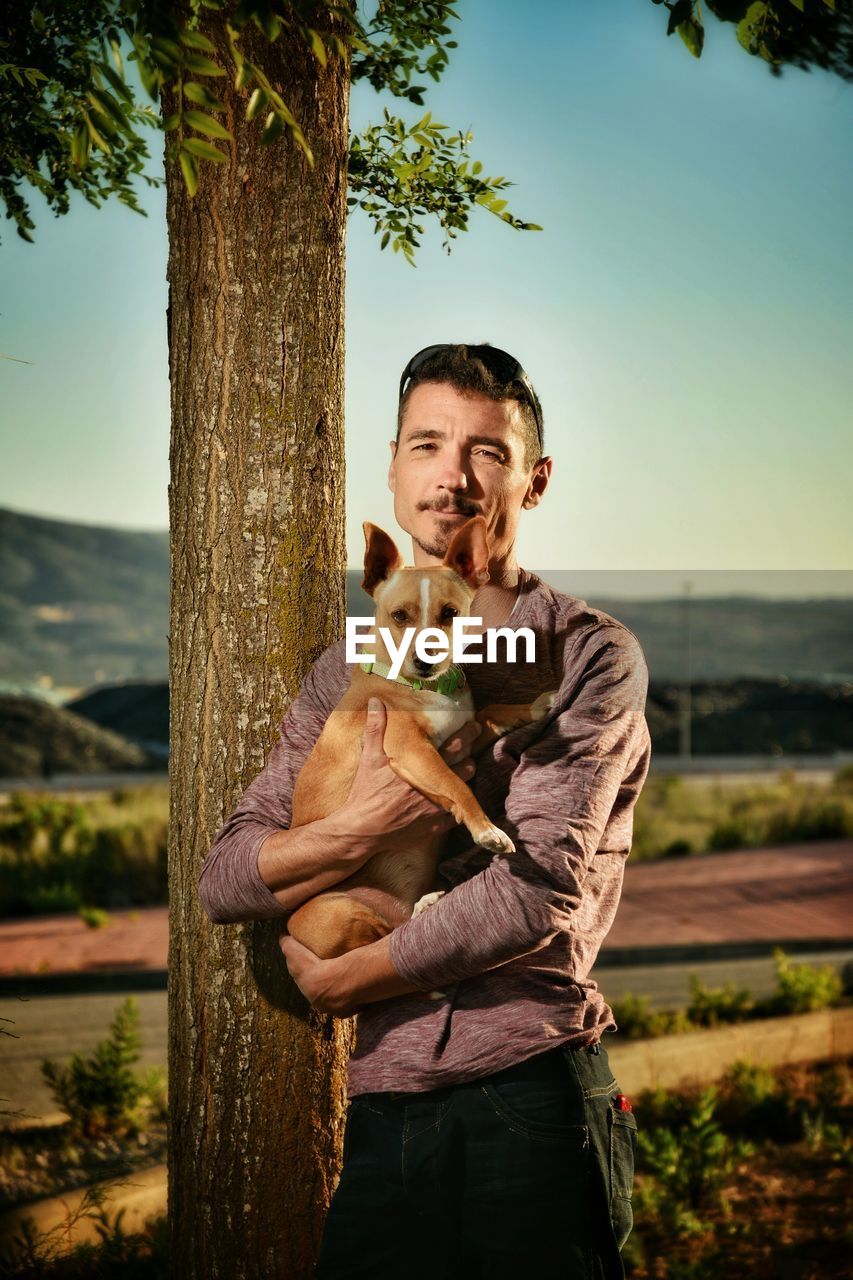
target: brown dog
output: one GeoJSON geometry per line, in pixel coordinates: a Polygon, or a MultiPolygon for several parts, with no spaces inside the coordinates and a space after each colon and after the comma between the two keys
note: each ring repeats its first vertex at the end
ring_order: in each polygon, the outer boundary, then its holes
{"type": "MultiPolygon", "coordinates": [[[[388,711],[383,747],[393,772],[466,825],[477,845],[508,855],[516,850],[508,836],[491,822],[468,787],[439,754],[438,747],[475,716],[474,702],[460,667],[452,665],[451,653],[432,665],[418,659],[411,645],[397,680],[385,679],[390,657],[377,629],[387,627],[399,647],[406,628],[438,628],[450,639],[454,616],[468,616],[477,587],[488,579],[488,548],[485,519],[477,516],[457,530],[441,566],[425,568],[404,567],[392,538],[370,523],[364,525],[366,544],[364,589],[376,600],[376,662],[353,667],[350,686],[331,715],[295,783],[291,826],[300,826],[330,814],[347,800],[358,767],[369,698],[378,695],[388,711]]],[[[379,853],[334,889],[319,894],[297,909],[288,921],[288,933],[324,959],[379,939],[442,895],[428,892],[434,884],[443,834],[426,837],[400,850],[379,853]]],[[[472,755],[512,727],[541,718],[550,709],[553,694],[545,694],[530,705],[491,705],[476,715],[482,729],[472,748],[472,755]]]]}

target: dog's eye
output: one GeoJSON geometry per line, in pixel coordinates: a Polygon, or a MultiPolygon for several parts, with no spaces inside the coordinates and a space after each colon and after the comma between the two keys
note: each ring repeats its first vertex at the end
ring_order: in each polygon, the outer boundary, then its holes
{"type": "Polygon", "coordinates": [[[403,610],[399,609],[392,612],[391,617],[394,622],[400,624],[404,624],[407,620],[407,613],[403,610]]]}
{"type": "Polygon", "coordinates": [[[443,608],[441,615],[441,622],[447,622],[458,616],[458,610],[452,606],[448,605],[443,608]]]}

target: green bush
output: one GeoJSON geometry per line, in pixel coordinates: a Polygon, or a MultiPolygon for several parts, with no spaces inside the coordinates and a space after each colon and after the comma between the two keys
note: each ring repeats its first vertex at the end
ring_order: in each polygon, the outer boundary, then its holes
{"type": "Polygon", "coordinates": [[[619,1033],[626,1039],[641,1039],[673,1034],[691,1029],[685,1013],[679,1010],[664,1010],[656,1011],[651,1009],[648,997],[635,995],[629,992],[620,999],[610,1002],[619,1033]]]}
{"type": "Polygon", "coordinates": [[[805,963],[795,964],[780,947],[773,952],[777,976],[777,992],[760,1008],[772,1016],[803,1013],[830,1007],[838,1003],[843,994],[843,982],[841,976],[831,964],[817,967],[805,963]]]}
{"type": "Polygon", "coordinates": [[[110,923],[110,917],[108,913],[97,907],[83,906],[79,908],[78,914],[84,922],[89,928],[95,929],[104,927],[110,923]]]}
{"type": "Polygon", "coordinates": [[[742,1021],[749,1017],[753,1007],[753,997],[747,989],[736,989],[733,983],[729,982],[724,988],[717,989],[707,988],[703,985],[696,974],[691,973],[689,977],[691,997],[686,1013],[687,1018],[691,1025],[699,1027],[714,1027],[728,1023],[742,1021]]]}
{"type": "Polygon", "coordinates": [[[56,1102],[69,1116],[72,1134],[90,1138],[102,1134],[122,1135],[139,1133],[141,1123],[139,1105],[145,1087],[132,1068],[139,1058],[140,1047],[138,1006],[134,997],[128,997],[117,1010],[108,1037],[97,1045],[91,1057],[74,1053],[67,1067],[61,1067],[49,1058],[42,1062],[42,1074],[56,1102]]]}
{"type": "Polygon", "coordinates": [[[167,820],[164,812],[152,808],[151,798],[142,798],[137,813],[128,813],[129,800],[92,801],[90,810],[79,804],[52,797],[15,793],[0,814],[0,915],[7,916],[67,910],[76,911],[83,905],[105,909],[167,901],[167,820]]]}
{"type": "Polygon", "coordinates": [[[652,1194],[658,1201],[654,1210],[665,1233],[670,1236],[688,1234],[703,1229],[700,1211],[723,1204],[722,1189],[739,1163],[753,1154],[755,1149],[751,1143],[742,1139],[733,1140],[724,1132],[715,1115],[718,1098],[717,1090],[713,1086],[704,1090],[695,1098],[683,1101],[680,1115],[670,1115],[671,1125],[649,1126],[644,1105],[641,1111],[647,1127],[641,1126],[638,1136],[637,1170],[655,1181],[652,1194]]]}

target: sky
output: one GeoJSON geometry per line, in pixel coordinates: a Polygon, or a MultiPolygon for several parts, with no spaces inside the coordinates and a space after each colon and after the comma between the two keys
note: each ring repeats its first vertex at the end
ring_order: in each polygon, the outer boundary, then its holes
{"type": "MultiPolygon", "coordinates": [[[[732,29],[710,21],[701,61],[664,33],[665,11],[647,0],[514,4],[501,0],[463,0],[451,68],[426,98],[435,119],[475,133],[471,151],[489,173],[511,176],[510,209],[545,230],[520,234],[480,209],[448,257],[437,226],[427,229],[415,269],[380,247],[365,215],[350,219],[347,250],[347,503],[349,563],[361,563],[365,518],[397,532],[385,480],[400,371],[413,351],[435,341],[492,341],[520,358],[540,394],[554,471],[544,502],[522,518],[517,555],[524,566],[658,581],[653,571],[729,582],[745,571],[774,571],[773,581],[836,583],[853,594],[853,517],[850,496],[853,320],[851,252],[853,87],[827,75],[788,70],[779,81],[738,47],[732,29]]],[[[68,216],[56,220],[34,199],[36,244],[27,246],[0,222],[0,351],[16,360],[0,360],[3,448],[0,505],[41,515],[128,528],[165,528],[167,521],[169,398],[165,316],[167,297],[164,192],[140,188],[147,220],[114,203],[97,211],[79,199],[68,216]]],[[[378,118],[385,101],[361,84],[352,93],[352,125],[357,129],[378,118]]]]}

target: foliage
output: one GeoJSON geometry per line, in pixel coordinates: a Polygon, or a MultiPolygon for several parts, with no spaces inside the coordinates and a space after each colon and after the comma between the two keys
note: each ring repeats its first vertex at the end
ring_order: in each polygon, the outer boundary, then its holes
{"type": "Polygon", "coordinates": [[[89,1139],[99,1133],[121,1135],[138,1133],[142,1120],[140,1105],[147,1087],[158,1089],[156,1078],[143,1082],[133,1069],[140,1055],[139,1010],[135,999],[129,996],[117,1010],[108,1036],[98,1044],[90,1058],[76,1052],[64,1068],[49,1058],[42,1062],[42,1074],[56,1102],[69,1116],[72,1132],[89,1139]]]}
{"type": "Polygon", "coordinates": [[[718,989],[705,987],[694,972],[689,975],[691,998],[686,1010],[652,1010],[648,998],[627,992],[619,999],[610,1002],[620,1035],[626,1039],[644,1039],[760,1018],[797,1014],[835,1006],[842,1000],[843,978],[832,965],[816,966],[794,963],[778,946],[773,953],[776,970],[777,989],[768,999],[755,999],[747,989],[739,989],[731,982],[718,989]]]}
{"type": "Polygon", "coordinates": [[[831,1007],[839,1001],[842,995],[843,983],[840,975],[832,965],[817,967],[805,963],[795,964],[781,948],[775,948],[773,954],[776,966],[777,992],[763,1007],[763,1012],[770,1014],[796,1014],[831,1007]]]}
{"type": "MultiPolygon", "coordinates": [[[[705,0],[707,7],[721,22],[735,25],[738,42],[746,52],[764,60],[774,74],[779,75],[786,64],[807,70],[814,66],[830,71],[847,80],[853,79],[853,25],[849,5],[831,0],[705,0]]],[[[657,5],[663,4],[668,12],[667,35],[678,34],[691,54],[698,59],[704,49],[705,33],[701,0],[652,0],[657,5]]]]}
{"type": "Polygon", "coordinates": [[[88,907],[84,906],[79,908],[78,914],[84,922],[89,928],[96,929],[107,926],[110,922],[110,917],[108,913],[97,907],[88,907]]]}
{"type": "MultiPolygon", "coordinates": [[[[777,1173],[784,1188],[786,1235],[791,1216],[798,1218],[810,1250],[817,1242],[810,1206],[814,1203],[813,1175],[826,1182],[826,1162],[848,1169],[853,1078],[848,1061],[767,1069],[744,1059],[733,1064],[715,1086],[644,1090],[633,1099],[638,1126],[637,1174],[633,1193],[634,1227],[623,1254],[630,1274],[662,1280],[712,1280],[721,1275],[765,1276],[769,1249],[778,1243],[778,1217],[770,1217],[766,1228],[750,1215],[750,1201],[760,1209],[765,1193],[763,1173],[777,1173]],[[791,1202],[799,1188],[789,1175],[817,1151],[823,1159],[810,1162],[804,1173],[809,1199],[795,1216],[791,1202]],[[793,1146],[791,1155],[779,1157],[781,1146],[793,1146]]],[[[824,1202],[842,1217],[846,1181],[834,1180],[824,1202]]],[[[839,1259],[844,1257],[843,1243],[833,1239],[830,1224],[828,1252],[837,1246],[839,1259]]],[[[842,1275],[843,1268],[820,1273],[842,1275]]]]}
{"type": "Polygon", "coordinates": [[[635,807],[632,858],[639,860],[691,854],[707,850],[745,849],[831,838],[846,838],[853,835],[853,787],[837,776],[827,784],[800,780],[784,771],[771,783],[740,782],[725,784],[673,775],[649,776],[635,807]]]}
{"type": "MultiPolygon", "coordinates": [[[[0,29],[0,115],[5,127],[0,161],[0,195],[21,236],[29,241],[34,225],[20,188],[25,182],[37,188],[57,214],[67,212],[72,189],[98,207],[110,194],[142,214],[131,180],[138,175],[151,186],[160,182],[143,172],[149,153],[143,132],[146,127],[166,132],[166,160],[179,165],[189,195],[196,195],[203,165],[227,163],[234,136],[222,118],[227,106],[215,90],[217,81],[228,76],[244,104],[246,122],[257,121],[262,146],[289,136],[313,165],[311,142],[263,66],[247,57],[240,43],[247,29],[256,28],[270,41],[305,42],[321,67],[332,57],[351,58],[351,79],[364,79],[377,90],[422,106],[425,87],[414,82],[420,75],[438,82],[455,45],[449,23],[457,16],[450,4],[435,0],[382,0],[366,27],[348,0],[282,0],[275,8],[265,0],[190,0],[186,9],[175,0],[40,0],[27,21],[14,20],[0,29]],[[125,53],[153,104],[137,105],[125,64],[125,53]]],[[[356,204],[374,218],[384,246],[390,241],[412,263],[420,216],[438,215],[446,249],[457,231],[466,229],[468,210],[480,205],[521,231],[540,229],[509,214],[497,193],[511,184],[504,178],[482,177],[466,156],[471,132],[450,134],[445,125],[420,122],[410,127],[386,110],[383,123],[351,139],[350,180],[356,204]]]]}
{"type": "MultiPolygon", "coordinates": [[[[0,916],[59,911],[82,911],[164,902],[167,896],[167,806],[165,792],[140,788],[131,801],[93,797],[83,804],[77,801],[34,793],[13,792],[0,814],[0,916]]],[[[90,914],[92,924],[100,918],[90,914]]]]}
{"type": "Polygon", "coordinates": [[[730,982],[720,989],[708,988],[703,985],[696,974],[690,974],[689,978],[691,997],[686,1013],[687,1020],[695,1027],[713,1027],[743,1020],[749,1016],[753,1008],[753,998],[747,989],[736,989],[734,983],[730,982]]]}
{"type": "Polygon", "coordinates": [[[124,1209],[112,1214],[103,1204],[105,1190],[97,1186],[90,1188],[77,1210],[68,1213],[63,1221],[47,1232],[38,1232],[32,1219],[27,1219],[0,1256],[0,1280],[113,1280],[119,1273],[123,1280],[164,1280],[169,1274],[169,1220],[164,1216],[147,1223],[144,1230],[126,1234],[123,1229],[124,1209]],[[67,1253],[65,1243],[72,1228],[86,1218],[95,1221],[99,1243],[81,1243],[67,1253]]]}

